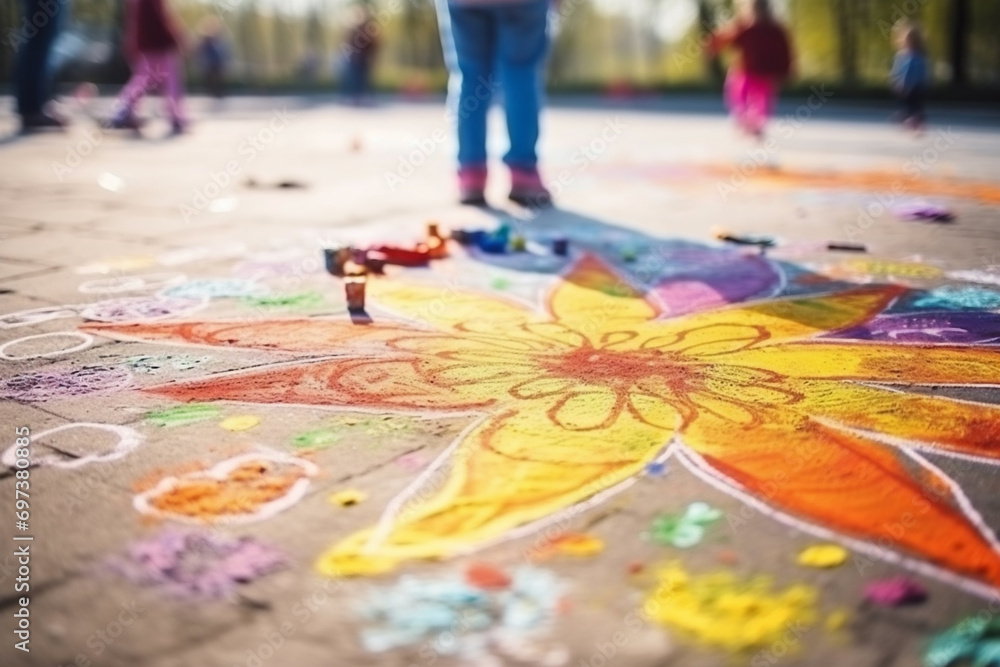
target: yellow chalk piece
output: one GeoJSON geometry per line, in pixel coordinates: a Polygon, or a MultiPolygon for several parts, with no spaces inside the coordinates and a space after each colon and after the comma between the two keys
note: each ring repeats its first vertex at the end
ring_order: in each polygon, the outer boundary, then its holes
{"type": "Polygon", "coordinates": [[[940,277],[944,274],[940,268],[916,262],[893,262],[865,259],[858,259],[846,262],[842,265],[850,271],[861,274],[879,276],[893,276],[903,278],[914,278],[931,279],[940,277]]]}
{"type": "Polygon", "coordinates": [[[335,492],[328,497],[329,502],[344,507],[355,505],[363,501],[367,498],[367,494],[361,491],[355,490],[343,490],[345,491],[335,492]]]}
{"type": "Polygon", "coordinates": [[[760,577],[744,580],[727,571],[698,575],[688,574],[678,561],[656,569],[656,588],[647,594],[643,609],[650,618],[697,642],[738,653],[751,651],[784,642],[789,652],[798,649],[798,637],[789,636],[788,629],[792,623],[808,627],[815,624],[817,593],[813,588],[803,585],[795,585],[783,590],[774,590],[768,578],[760,577]]]}
{"type": "Polygon", "coordinates": [[[848,551],[839,545],[829,544],[822,545],[814,545],[803,550],[798,556],[797,561],[799,565],[817,568],[830,568],[842,565],[847,559],[848,555],[848,551]]]}
{"type": "Polygon", "coordinates": [[[330,558],[326,556],[320,558],[316,563],[316,568],[321,574],[330,577],[372,576],[386,573],[391,571],[397,567],[400,562],[396,559],[380,556],[367,556],[359,554],[353,554],[330,558]]]}
{"type": "Polygon", "coordinates": [[[220,424],[221,428],[231,431],[236,432],[249,430],[255,427],[260,423],[261,419],[254,415],[239,415],[224,419],[220,424]]]}
{"type": "Polygon", "coordinates": [[[602,539],[589,535],[576,533],[569,533],[553,540],[553,546],[558,552],[563,554],[582,557],[595,555],[603,550],[605,545],[602,539]]]}

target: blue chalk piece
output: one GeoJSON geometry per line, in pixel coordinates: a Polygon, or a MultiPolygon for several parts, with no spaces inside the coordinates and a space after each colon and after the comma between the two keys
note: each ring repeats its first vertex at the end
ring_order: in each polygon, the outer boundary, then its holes
{"type": "Polygon", "coordinates": [[[665,475],[667,471],[667,465],[662,462],[654,462],[647,464],[645,468],[646,474],[650,476],[661,477],[665,475]]]}
{"type": "Polygon", "coordinates": [[[505,254],[507,247],[507,239],[501,239],[494,235],[490,235],[480,239],[477,243],[477,245],[481,251],[491,254],[505,254]]]}

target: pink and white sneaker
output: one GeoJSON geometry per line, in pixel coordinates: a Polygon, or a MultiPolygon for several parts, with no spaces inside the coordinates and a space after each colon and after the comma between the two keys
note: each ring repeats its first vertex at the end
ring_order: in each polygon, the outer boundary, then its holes
{"type": "Polygon", "coordinates": [[[460,197],[460,203],[465,205],[482,206],[486,206],[485,194],[485,190],[487,179],[487,170],[485,166],[478,167],[464,167],[459,169],[458,178],[460,197]]]}
{"type": "Polygon", "coordinates": [[[537,169],[525,169],[511,168],[511,179],[512,187],[508,198],[523,207],[538,209],[552,207],[551,193],[543,184],[537,169]]]}

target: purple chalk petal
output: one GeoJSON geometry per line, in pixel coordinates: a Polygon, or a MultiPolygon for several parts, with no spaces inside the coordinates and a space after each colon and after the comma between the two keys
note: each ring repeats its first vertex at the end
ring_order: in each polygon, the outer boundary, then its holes
{"type": "Polygon", "coordinates": [[[754,297],[769,295],[781,284],[782,277],[778,268],[764,257],[711,249],[686,248],[673,252],[661,254],[664,263],[663,278],[652,290],[667,308],[668,315],[676,316],[709,309],[727,304],[741,302],[754,297]]]}
{"type": "Polygon", "coordinates": [[[113,559],[110,564],[113,570],[136,583],[147,585],[159,585],[174,593],[215,598],[224,596],[238,584],[251,581],[283,566],[287,562],[280,552],[249,537],[239,539],[207,534],[166,530],[153,538],[135,543],[126,552],[125,556],[113,559]]]}

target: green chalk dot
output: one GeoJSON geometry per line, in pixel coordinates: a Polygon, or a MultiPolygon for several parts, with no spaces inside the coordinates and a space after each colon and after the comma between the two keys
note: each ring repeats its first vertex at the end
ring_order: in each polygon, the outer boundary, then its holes
{"type": "Polygon", "coordinates": [[[191,424],[216,418],[221,415],[221,410],[216,406],[209,404],[189,404],[161,410],[150,412],[145,415],[145,421],[160,427],[174,427],[191,424]]]}
{"type": "Polygon", "coordinates": [[[318,429],[300,434],[294,437],[292,441],[293,446],[306,449],[325,447],[339,442],[342,438],[344,434],[328,429],[318,429]]]}

